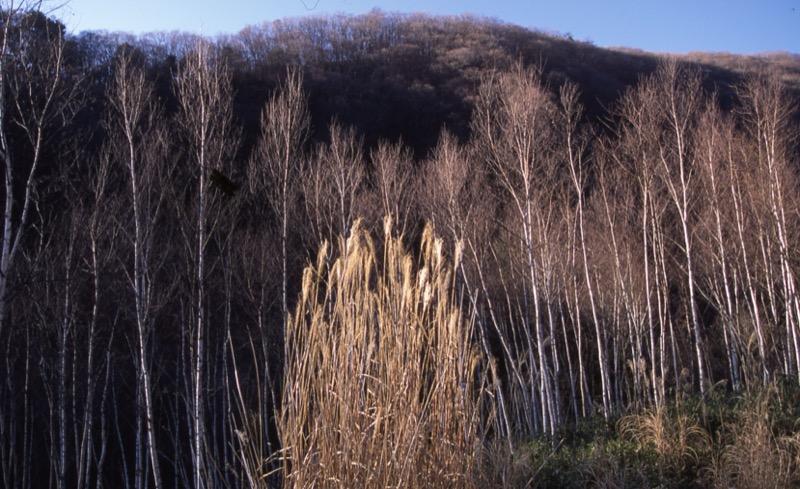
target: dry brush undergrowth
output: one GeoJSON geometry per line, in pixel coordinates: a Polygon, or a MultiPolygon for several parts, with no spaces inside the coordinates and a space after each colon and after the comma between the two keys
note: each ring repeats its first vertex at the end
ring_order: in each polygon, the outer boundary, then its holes
{"type": "Polygon", "coordinates": [[[622,439],[632,441],[638,454],[646,454],[642,472],[650,475],[650,482],[657,482],[665,487],[684,487],[755,488],[770,487],[781,488],[796,487],[800,473],[800,417],[800,390],[793,380],[788,385],[775,381],[748,393],[714,392],[698,401],[676,403],[643,413],[624,416],[617,423],[617,433],[622,439]]]}
{"type": "Polygon", "coordinates": [[[416,257],[405,250],[401,238],[394,236],[390,220],[386,220],[384,240],[379,246],[358,222],[338,245],[339,258],[332,258],[324,244],[316,262],[304,271],[302,292],[294,317],[287,327],[287,358],[280,425],[284,481],[288,487],[473,487],[482,442],[479,369],[480,359],[470,340],[472,322],[464,318],[455,297],[453,268],[429,226],[425,231],[416,257]]]}
{"type": "Polygon", "coordinates": [[[669,406],[622,417],[617,424],[617,429],[621,438],[632,440],[639,449],[653,451],[659,479],[676,478],[680,480],[682,475],[696,472],[698,467],[708,457],[712,447],[711,434],[701,425],[694,412],[679,406],[669,406]]]}
{"type": "Polygon", "coordinates": [[[267,471],[279,472],[283,487],[451,488],[460,487],[791,487],[800,480],[800,387],[775,382],[751,393],[739,393],[716,387],[701,398],[688,397],[651,410],[625,415],[615,421],[592,417],[542,439],[520,440],[510,445],[487,434],[495,432],[493,404],[484,381],[485,360],[472,342],[473,321],[466,317],[455,293],[454,261],[445,254],[441,240],[427,226],[416,253],[407,251],[387,220],[383,240],[376,240],[358,221],[334,249],[324,244],[315,263],[304,269],[302,293],[286,331],[287,342],[282,401],[277,417],[281,448],[275,453],[264,438],[264,417],[248,413],[243,392],[237,392],[242,423],[236,428],[239,458],[244,468],[240,477],[254,487],[268,484],[267,471]]]}
{"type": "Polygon", "coordinates": [[[783,488],[796,487],[800,480],[800,437],[798,411],[798,390],[796,384],[788,388],[774,381],[762,390],[748,396],[729,422],[724,425],[720,437],[722,447],[707,470],[708,479],[716,487],[734,487],[743,489],[767,487],[783,488]]]}

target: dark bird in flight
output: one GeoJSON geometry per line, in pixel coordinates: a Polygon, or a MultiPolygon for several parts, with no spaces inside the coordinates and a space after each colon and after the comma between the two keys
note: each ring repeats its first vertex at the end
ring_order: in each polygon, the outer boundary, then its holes
{"type": "Polygon", "coordinates": [[[214,169],[210,175],[210,180],[211,184],[215,186],[222,191],[225,195],[229,197],[233,197],[239,186],[218,170],[214,169]]]}

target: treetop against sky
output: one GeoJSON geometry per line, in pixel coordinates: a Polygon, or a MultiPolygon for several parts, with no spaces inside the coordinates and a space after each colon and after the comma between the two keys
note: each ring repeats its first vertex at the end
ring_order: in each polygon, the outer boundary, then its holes
{"type": "Polygon", "coordinates": [[[231,0],[224,2],[209,0],[68,0],[59,15],[72,30],[116,30],[136,33],[177,30],[207,34],[236,33],[245,26],[282,18],[339,13],[362,14],[377,8],[387,12],[421,12],[436,15],[474,14],[528,27],[567,34],[576,39],[591,41],[600,46],[622,46],[658,52],[683,53],[693,51],[713,51],[749,54],[777,51],[800,52],[800,0],[772,0],[757,2],[752,0],[656,1],[610,0],[603,2],[584,0],[541,0],[488,2],[477,0],[446,0],[433,2],[418,0],[386,0],[379,3],[374,0],[231,0]]]}

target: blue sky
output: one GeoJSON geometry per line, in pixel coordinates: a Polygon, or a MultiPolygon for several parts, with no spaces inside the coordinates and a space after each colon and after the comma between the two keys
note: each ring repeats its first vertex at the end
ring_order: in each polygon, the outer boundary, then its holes
{"type": "Polygon", "coordinates": [[[600,46],[621,46],[660,52],[684,53],[691,51],[705,51],[750,54],[773,51],[800,53],[800,0],[479,0],[386,0],[379,3],[375,0],[70,0],[58,14],[73,32],[84,30],[117,30],[135,33],[179,30],[205,34],[234,33],[246,26],[280,18],[341,12],[359,14],[378,8],[386,12],[425,12],[433,14],[451,14],[472,13],[523,26],[572,35],[575,39],[591,41],[600,46]]]}

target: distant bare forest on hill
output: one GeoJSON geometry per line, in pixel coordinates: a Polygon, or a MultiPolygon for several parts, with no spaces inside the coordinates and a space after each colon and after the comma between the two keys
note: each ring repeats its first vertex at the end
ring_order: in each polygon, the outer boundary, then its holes
{"type": "MultiPolygon", "coordinates": [[[[580,476],[597,483],[602,467],[631,485],[686,484],[746,485],[744,467],[764,465],[739,452],[762,426],[741,421],[741,432],[720,421],[717,439],[679,414],[683,446],[669,445],[669,434],[648,438],[674,405],[795,385],[800,377],[800,204],[798,143],[800,56],[788,52],[749,56],[697,53],[681,56],[612,49],[481,18],[382,13],[311,17],[263,23],[217,38],[174,33],[67,32],[61,21],[14,2],[0,2],[0,159],[3,171],[0,258],[0,479],[3,487],[509,487],[570,482],[542,468],[561,450],[565,428],[598,419],[649,450],[661,472],[628,472],[618,458],[598,460],[580,476]],[[540,468],[518,460],[536,439],[549,448],[540,468]]],[[[795,427],[767,437],[761,456],[782,460],[770,485],[790,484],[799,475],[800,439],[795,427]]]]}

